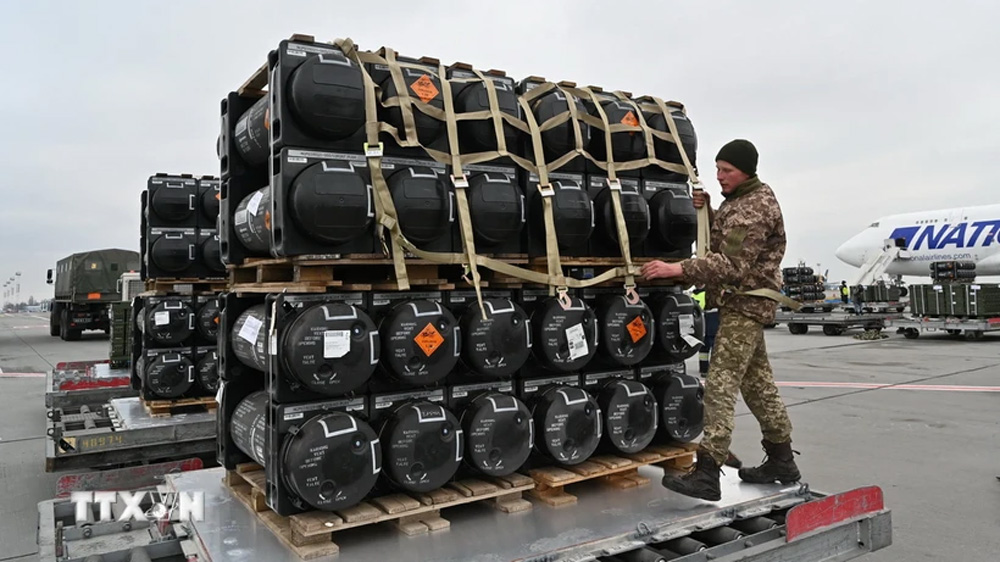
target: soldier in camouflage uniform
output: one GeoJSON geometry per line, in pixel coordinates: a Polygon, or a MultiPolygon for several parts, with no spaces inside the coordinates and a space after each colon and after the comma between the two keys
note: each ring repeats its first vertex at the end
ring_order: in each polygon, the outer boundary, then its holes
{"type": "MultiPolygon", "coordinates": [[[[710,249],[705,256],[671,264],[656,261],[643,265],[643,278],[676,278],[685,282],[707,287],[707,306],[720,308],[720,324],[705,388],[705,427],[695,471],[682,477],[665,476],[662,485],[679,493],[712,501],[720,500],[720,467],[727,459],[734,422],[735,403],[740,392],[760,425],[767,459],[760,467],[739,469],[741,480],[754,483],[793,482],[800,478],[791,447],[791,423],[774,381],[765,346],[763,326],[774,322],[781,281],[780,267],[786,244],[782,213],[773,191],[756,176],[757,151],[749,141],[735,140],[724,146],[716,157],[717,175],[725,200],[717,211],[709,210],[711,225],[710,249]]],[[[708,204],[707,194],[697,194],[696,207],[708,204]]]]}

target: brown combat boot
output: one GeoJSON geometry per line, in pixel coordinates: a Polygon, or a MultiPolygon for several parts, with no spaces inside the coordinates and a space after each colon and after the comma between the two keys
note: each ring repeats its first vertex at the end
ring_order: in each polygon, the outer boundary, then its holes
{"type": "Polygon", "coordinates": [[[724,464],[724,465],[732,468],[739,469],[743,467],[742,461],[733,453],[729,451],[727,459],[724,464]]]}
{"type": "Polygon", "coordinates": [[[662,485],[667,488],[680,494],[709,501],[721,501],[720,476],[720,466],[706,451],[698,450],[696,468],[691,472],[679,477],[667,474],[662,478],[662,485]]]}
{"type": "Polygon", "coordinates": [[[773,443],[762,439],[762,443],[766,456],[765,461],[761,466],[740,469],[738,473],[741,480],[749,483],[762,484],[770,484],[776,481],[785,484],[797,482],[801,479],[800,473],[794,461],[793,452],[790,441],[785,443],[773,443]]]}

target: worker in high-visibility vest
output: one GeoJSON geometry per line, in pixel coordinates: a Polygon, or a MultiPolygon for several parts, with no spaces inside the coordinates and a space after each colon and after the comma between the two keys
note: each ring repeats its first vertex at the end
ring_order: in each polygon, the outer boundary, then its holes
{"type": "Polygon", "coordinates": [[[849,297],[850,291],[848,286],[846,280],[842,280],[842,284],[840,288],[841,299],[843,304],[849,304],[849,297]]]}
{"type": "Polygon", "coordinates": [[[699,352],[699,371],[702,378],[708,373],[711,353],[715,340],[719,324],[718,309],[706,310],[705,293],[703,288],[695,289],[693,297],[698,303],[704,312],[705,326],[705,338],[702,346],[699,352]]]}

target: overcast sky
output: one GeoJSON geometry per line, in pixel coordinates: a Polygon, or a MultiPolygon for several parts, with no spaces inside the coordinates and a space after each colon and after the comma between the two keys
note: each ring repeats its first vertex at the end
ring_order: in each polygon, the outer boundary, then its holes
{"type": "Polygon", "coordinates": [[[751,138],[761,153],[759,176],[773,187],[784,210],[789,242],[786,262],[822,263],[836,280],[855,271],[834,258],[837,246],[878,217],[893,213],[999,202],[993,173],[1000,150],[1000,32],[1000,2],[963,0],[948,2],[669,1],[511,0],[507,2],[407,1],[355,2],[193,1],[48,2],[4,2],[0,11],[0,44],[5,60],[0,97],[5,126],[0,142],[0,191],[0,282],[22,271],[22,298],[51,296],[44,271],[69,253],[107,247],[139,249],[139,195],[150,173],[219,174],[215,150],[220,99],[243,82],[282,38],[299,31],[326,40],[349,36],[365,50],[387,45],[402,53],[503,69],[516,79],[530,74],[675,99],[684,103],[700,137],[698,164],[718,201],[713,162],[717,148],[734,137],[751,138]]]}

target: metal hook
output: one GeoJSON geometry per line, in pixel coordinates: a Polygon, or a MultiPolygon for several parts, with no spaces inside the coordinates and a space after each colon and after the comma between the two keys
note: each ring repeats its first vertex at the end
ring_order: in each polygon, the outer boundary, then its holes
{"type": "Polygon", "coordinates": [[[634,283],[630,284],[626,283],[624,286],[625,292],[625,298],[628,304],[634,305],[640,303],[640,297],[636,290],[636,286],[634,283]]]}
{"type": "Polygon", "coordinates": [[[568,288],[564,287],[558,287],[557,290],[557,298],[560,305],[564,310],[568,310],[572,305],[572,298],[568,294],[568,288]]]}

